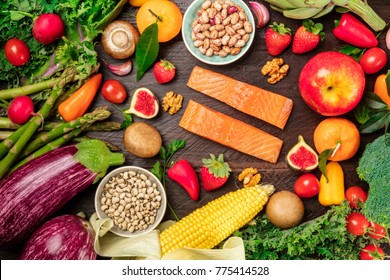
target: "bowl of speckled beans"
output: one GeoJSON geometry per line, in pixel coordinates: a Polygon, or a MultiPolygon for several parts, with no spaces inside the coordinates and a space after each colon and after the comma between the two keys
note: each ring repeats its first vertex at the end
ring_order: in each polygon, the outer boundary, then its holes
{"type": "Polygon", "coordinates": [[[120,236],[127,237],[137,236],[148,233],[157,227],[161,221],[165,213],[167,204],[166,192],[158,178],[149,171],[143,168],[135,166],[122,166],[108,173],[100,182],[95,195],[95,208],[97,215],[100,219],[105,219],[110,218],[113,222],[113,226],[110,231],[120,236]]]}

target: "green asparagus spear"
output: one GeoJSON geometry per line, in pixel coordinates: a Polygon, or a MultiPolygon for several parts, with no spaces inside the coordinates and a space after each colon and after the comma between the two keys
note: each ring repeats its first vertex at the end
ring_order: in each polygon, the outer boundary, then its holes
{"type": "Polygon", "coordinates": [[[7,155],[0,161],[0,179],[4,177],[9,171],[13,163],[14,163],[21,152],[36,131],[41,125],[44,118],[46,118],[55,102],[58,97],[64,92],[64,88],[67,83],[73,81],[76,71],[72,68],[66,68],[62,74],[58,83],[54,86],[50,96],[42,106],[38,112],[38,116],[33,116],[29,121],[15,132],[15,133],[19,131],[19,129],[24,128],[25,130],[24,132],[12,147],[9,151],[7,155]]]}
{"type": "Polygon", "coordinates": [[[54,78],[49,80],[48,80],[29,85],[24,86],[16,88],[12,88],[8,89],[0,90],[0,98],[5,99],[11,99],[17,96],[26,95],[30,95],[41,91],[47,89],[51,88],[59,82],[59,78],[54,78]]]}
{"type": "Polygon", "coordinates": [[[28,124],[29,123],[26,123],[18,128],[18,129],[7,138],[3,140],[0,144],[0,159],[2,159],[9,151],[14,145],[18,139],[22,136],[27,128],[28,124]]]}
{"type": "Polygon", "coordinates": [[[20,126],[12,122],[9,118],[5,117],[0,117],[0,128],[7,129],[15,129],[19,127],[20,126]]]}
{"type": "Polygon", "coordinates": [[[83,131],[83,127],[87,127],[93,123],[97,121],[103,120],[107,118],[112,114],[107,109],[107,107],[98,107],[93,112],[84,114],[83,116],[75,120],[68,122],[64,123],[60,126],[50,131],[46,132],[40,133],[38,137],[34,138],[23,150],[20,154],[20,158],[25,157],[29,155],[46,144],[76,128],[81,128],[83,131]]]}
{"type": "Polygon", "coordinates": [[[4,140],[10,136],[14,131],[10,130],[0,130],[0,140],[4,140]]]}
{"type": "Polygon", "coordinates": [[[36,158],[50,151],[60,147],[62,146],[75,137],[77,137],[82,131],[82,129],[78,128],[72,130],[68,133],[61,136],[48,143],[28,156],[23,159],[13,166],[12,170],[9,172],[12,172],[21,166],[35,158],[36,158]]]}

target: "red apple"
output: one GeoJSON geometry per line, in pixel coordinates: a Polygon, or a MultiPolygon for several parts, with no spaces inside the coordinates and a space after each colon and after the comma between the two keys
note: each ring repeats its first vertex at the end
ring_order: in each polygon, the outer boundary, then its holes
{"type": "Polygon", "coordinates": [[[300,74],[299,81],[299,88],[302,98],[308,106],[318,113],[324,116],[338,116],[346,113],[352,110],[359,102],[363,96],[365,85],[365,75],[359,63],[347,55],[337,52],[329,51],[317,54],[305,64],[300,74]]]}

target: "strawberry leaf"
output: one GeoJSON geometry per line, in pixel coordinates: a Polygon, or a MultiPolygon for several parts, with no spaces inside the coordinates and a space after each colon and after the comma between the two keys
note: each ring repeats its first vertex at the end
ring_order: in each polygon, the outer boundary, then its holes
{"type": "Polygon", "coordinates": [[[223,178],[228,177],[231,171],[232,171],[229,166],[228,163],[224,162],[223,154],[220,154],[217,159],[214,154],[210,154],[210,158],[203,158],[202,161],[205,167],[207,167],[210,174],[212,174],[217,178],[223,178]]]}

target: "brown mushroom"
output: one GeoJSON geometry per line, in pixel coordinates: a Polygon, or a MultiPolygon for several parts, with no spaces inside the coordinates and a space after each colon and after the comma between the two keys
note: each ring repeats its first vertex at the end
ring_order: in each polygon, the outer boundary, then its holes
{"type": "Polygon", "coordinates": [[[139,33],[137,29],[130,23],[124,20],[115,20],[108,25],[104,30],[102,36],[102,45],[106,53],[111,57],[117,59],[124,59],[130,57],[134,53],[136,45],[139,39],[139,33]]]}

